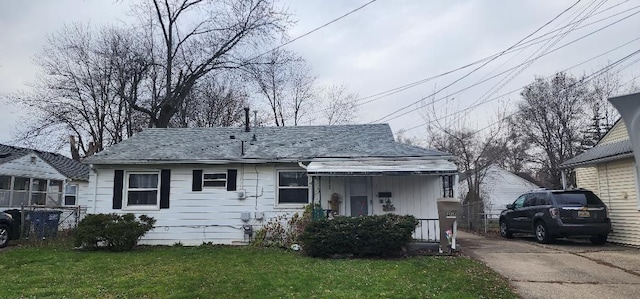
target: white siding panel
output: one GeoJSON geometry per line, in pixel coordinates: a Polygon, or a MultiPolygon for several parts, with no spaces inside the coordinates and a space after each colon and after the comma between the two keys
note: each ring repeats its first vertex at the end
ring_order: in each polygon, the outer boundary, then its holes
{"type": "Polygon", "coordinates": [[[600,186],[600,193],[599,195],[608,207],[612,225],[613,232],[609,235],[609,241],[614,242],[640,246],[640,213],[637,206],[637,198],[633,165],[633,159],[626,159],[609,163],[598,166],[598,175],[600,186]]]}
{"type": "MultiPolygon", "coordinates": [[[[114,169],[97,169],[97,181],[95,174],[91,174],[92,182],[96,181],[98,186],[90,185],[88,189],[96,188],[96,195],[92,194],[86,202],[90,212],[97,213],[126,213],[145,214],[156,219],[156,228],[150,232],[141,240],[141,244],[158,244],[171,245],[177,242],[187,245],[197,245],[207,242],[219,244],[230,244],[234,242],[246,240],[242,226],[248,224],[257,229],[263,226],[269,218],[284,214],[292,214],[303,210],[300,209],[275,208],[275,167],[271,165],[245,166],[239,165],[222,165],[216,166],[202,165],[186,166],[160,167],[156,169],[171,168],[170,208],[150,211],[139,211],[126,209],[120,210],[112,210],[112,200],[114,169]],[[238,169],[237,189],[246,191],[246,198],[240,199],[237,192],[219,188],[205,188],[201,191],[192,191],[192,169],[202,169],[206,172],[213,171],[226,172],[227,169],[238,169]],[[249,212],[252,216],[247,224],[241,220],[241,212],[249,212]],[[265,220],[257,220],[256,215],[265,214],[265,220]]],[[[117,169],[126,170],[150,170],[147,168],[130,167],[117,169]]]]}

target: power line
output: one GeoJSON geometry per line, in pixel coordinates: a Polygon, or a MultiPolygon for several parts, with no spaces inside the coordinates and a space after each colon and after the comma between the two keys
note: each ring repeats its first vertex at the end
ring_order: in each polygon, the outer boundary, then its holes
{"type": "Polygon", "coordinates": [[[249,60],[253,60],[265,55],[274,51],[290,44],[315,32],[320,30],[346,17],[362,9],[378,0],[372,0],[330,21],[303,34],[272,49],[258,55],[249,60]]]}
{"type": "MultiPolygon", "coordinates": [[[[437,121],[471,110],[476,108],[480,106],[497,100],[521,90],[527,86],[525,85],[490,99],[487,99],[478,103],[475,103],[466,108],[452,113],[435,119],[431,121],[427,122],[408,128],[402,129],[403,131],[407,132],[429,124],[435,121],[437,121]]],[[[582,62],[564,69],[559,72],[565,72],[572,69],[596,59],[617,50],[630,44],[636,41],[640,40],[640,36],[617,47],[600,54],[582,62]]],[[[628,84],[632,81],[639,77],[640,75],[630,80],[621,85],[624,85],[628,84]]],[[[631,65],[636,63],[640,60],[635,60],[631,65]]],[[[630,66],[626,66],[622,69],[628,68],[630,66]]],[[[547,79],[553,76],[547,76],[547,79]]]]}
{"type": "MultiPolygon", "coordinates": [[[[362,106],[420,85],[435,79],[454,73],[485,61],[497,56],[500,52],[494,54],[448,71],[426,78],[415,81],[407,84],[383,91],[367,96],[356,99],[354,107],[362,106]]],[[[553,39],[555,37],[550,37],[540,40],[542,38],[556,32],[575,24],[579,22],[572,22],[562,27],[550,31],[523,43],[517,47],[510,50],[504,54],[522,50],[537,44],[553,39]]],[[[612,18],[633,10],[640,8],[640,5],[632,7],[581,26],[573,28],[571,31],[579,30],[612,18]]],[[[580,38],[573,41],[572,43],[600,31],[624,20],[640,12],[638,11],[621,19],[616,21],[580,38]]],[[[630,1],[626,0],[606,8],[586,18],[587,19],[603,13],[630,1]]],[[[320,114],[304,122],[312,123],[321,118],[320,114]]],[[[319,112],[330,110],[327,107],[316,111],[319,112]]],[[[404,113],[390,119],[394,119],[400,116],[408,114],[404,113]]],[[[562,48],[570,44],[559,47],[562,48]]],[[[420,100],[425,100],[428,96],[420,100]]]]}
{"type": "MultiPolygon", "coordinates": [[[[569,42],[557,48],[547,52],[544,56],[551,54],[557,51],[581,40],[585,38],[595,34],[603,30],[621,22],[631,17],[640,13],[640,11],[637,11],[623,18],[602,27],[598,29],[580,37],[569,42]]],[[[526,61],[514,67],[513,67],[493,76],[475,83],[448,95],[449,96],[455,95],[488,81],[499,76],[516,68],[527,63],[529,61],[526,61]]],[[[416,110],[410,110],[412,111],[407,111],[386,120],[388,121],[393,120],[413,112],[416,110]]],[[[437,102],[442,101],[448,97],[443,97],[438,99],[435,99],[428,104],[433,104],[437,102]]],[[[418,102],[425,100],[435,94],[431,94],[421,98],[418,102]]],[[[419,107],[420,108],[426,106],[426,104],[419,107]]]]}
{"type": "MultiPolygon", "coordinates": [[[[582,0],[579,0],[549,21],[513,45],[503,51],[496,56],[492,58],[478,67],[474,69],[460,78],[440,89],[433,93],[434,95],[447,88],[462,80],[486,65],[491,62],[503,55],[509,50],[510,50],[517,46],[527,39],[532,36],[557,19],[578,4],[582,0]]],[[[381,121],[388,117],[393,115],[408,108],[422,100],[417,101],[412,103],[394,111],[372,122],[373,123],[381,121]]]]}
{"type": "MultiPolygon", "coordinates": [[[[492,58],[500,54],[499,52],[459,67],[427,78],[422,79],[400,86],[357,99],[356,102],[358,102],[372,98],[376,98],[362,103],[358,103],[357,106],[363,105],[385,97],[425,83],[430,81],[470,67],[492,58]]],[[[519,46],[505,53],[510,53],[523,49],[548,40],[554,37],[541,40],[538,40],[553,33],[561,30],[574,24],[575,23],[569,23],[563,27],[550,31],[544,34],[523,43],[519,46]]],[[[581,29],[598,23],[635,9],[640,8],[640,5],[639,5],[611,15],[576,28],[572,31],[581,29]]],[[[627,0],[611,6],[591,16],[592,17],[603,13],[631,0],[627,0]]]]}
{"type": "MultiPolygon", "coordinates": [[[[636,50],[630,54],[618,60],[613,63],[606,66],[586,77],[582,80],[571,85],[566,88],[570,88],[574,86],[579,83],[581,84],[585,84],[597,77],[605,73],[610,70],[615,66],[628,59],[638,54],[640,54],[640,50],[636,50]]],[[[489,128],[494,125],[506,120],[511,117],[518,113],[518,111],[510,114],[500,119],[499,120],[488,125],[471,133],[472,136],[480,132],[489,128]]],[[[616,73],[620,72],[625,69],[623,68],[616,73]]],[[[628,81],[628,82],[624,84],[628,84],[632,81],[628,81]]],[[[625,68],[631,66],[627,65],[625,68]]],[[[636,62],[640,61],[640,60],[636,60],[636,62]]]]}

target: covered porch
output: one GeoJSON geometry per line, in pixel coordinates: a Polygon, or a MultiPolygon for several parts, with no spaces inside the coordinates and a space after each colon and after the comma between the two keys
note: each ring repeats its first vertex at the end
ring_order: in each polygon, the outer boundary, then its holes
{"type": "Polygon", "coordinates": [[[402,215],[412,215],[419,220],[419,225],[414,234],[414,239],[434,242],[438,241],[439,231],[438,223],[437,198],[456,196],[457,166],[449,160],[437,159],[411,160],[392,160],[378,159],[376,160],[356,160],[311,162],[307,167],[307,172],[312,184],[312,203],[318,203],[326,211],[328,216],[352,216],[377,215],[391,213],[402,215]]]}

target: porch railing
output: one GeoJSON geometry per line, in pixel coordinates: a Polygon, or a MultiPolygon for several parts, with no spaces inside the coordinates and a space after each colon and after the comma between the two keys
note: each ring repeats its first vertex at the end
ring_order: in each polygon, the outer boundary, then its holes
{"type": "Polygon", "coordinates": [[[415,230],[413,234],[414,239],[420,242],[439,242],[439,219],[430,219],[418,218],[419,223],[415,230]]]}

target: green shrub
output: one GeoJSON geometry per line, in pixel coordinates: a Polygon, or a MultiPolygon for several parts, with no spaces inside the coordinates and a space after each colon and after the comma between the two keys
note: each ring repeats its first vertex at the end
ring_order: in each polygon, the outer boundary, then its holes
{"type": "MultiPolygon", "coordinates": [[[[261,228],[254,233],[254,237],[251,244],[260,247],[274,247],[288,249],[294,244],[299,242],[299,236],[303,233],[306,226],[312,221],[313,213],[313,205],[310,204],[305,206],[305,209],[301,217],[298,213],[293,214],[290,218],[285,215],[278,216],[271,219],[261,228]]],[[[316,209],[320,206],[316,204],[316,209]]]]}
{"type": "Polygon", "coordinates": [[[134,214],[129,213],[124,215],[112,214],[90,214],[81,220],[75,233],[75,246],[80,246],[85,249],[92,250],[105,249],[111,251],[124,251],[131,250],[137,243],[140,238],[152,229],[155,222],[154,218],[142,215],[137,219],[134,214]]]}
{"type": "Polygon", "coordinates": [[[391,214],[360,217],[337,217],[333,219],[315,221],[307,225],[305,231],[300,237],[305,253],[315,257],[329,257],[337,255],[352,255],[356,257],[381,257],[393,255],[398,252],[406,245],[412,241],[412,234],[418,224],[416,218],[410,215],[404,216],[391,214]]]}

